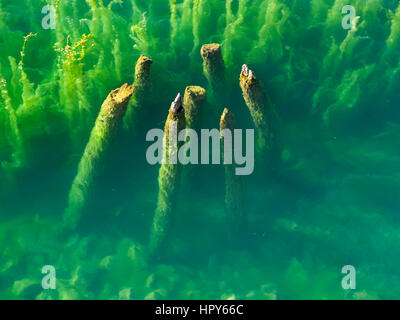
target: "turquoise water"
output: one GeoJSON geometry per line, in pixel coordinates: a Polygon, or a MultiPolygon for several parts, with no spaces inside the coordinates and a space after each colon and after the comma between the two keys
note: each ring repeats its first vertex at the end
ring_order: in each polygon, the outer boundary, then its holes
{"type": "Polygon", "coordinates": [[[0,299],[393,299],[400,295],[400,203],[400,111],[400,9],[398,1],[382,0],[343,1],[339,0],[196,0],[50,1],[57,9],[56,30],[43,30],[42,23],[44,1],[26,0],[15,2],[0,0],[0,75],[2,79],[0,107],[0,299]],[[218,128],[223,107],[228,107],[235,115],[237,128],[255,128],[239,88],[239,75],[243,63],[248,64],[258,77],[281,119],[283,157],[279,171],[265,175],[266,163],[257,160],[254,174],[244,177],[245,201],[249,232],[234,247],[228,243],[232,233],[224,207],[225,181],[223,166],[193,166],[190,180],[182,184],[174,214],[174,228],[167,234],[168,244],[158,259],[148,259],[147,248],[158,195],[158,168],[146,162],[146,132],[154,128],[163,128],[171,101],[190,84],[209,88],[202,68],[201,45],[212,42],[221,43],[226,69],[226,92],[217,104],[210,98],[204,106],[203,127],[218,128]],[[121,129],[103,160],[78,228],[65,232],[62,216],[67,206],[69,190],[101,104],[111,90],[133,81],[135,63],[141,53],[153,59],[150,98],[135,136],[121,129]],[[344,265],[353,265],[358,273],[356,290],[344,290],[341,284],[344,265]],[[54,265],[57,276],[57,289],[45,290],[41,286],[43,265],[54,265]],[[359,17],[354,30],[343,30],[342,6],[353,4],[359,17]],[[72,45],[75,55],[56,51],[72,45]]]}

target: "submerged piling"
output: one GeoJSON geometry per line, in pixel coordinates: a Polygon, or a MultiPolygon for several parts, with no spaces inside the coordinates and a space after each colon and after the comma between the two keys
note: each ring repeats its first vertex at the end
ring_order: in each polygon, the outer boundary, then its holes
{"type": "Polygon", "coordinates": [[[159,191],[157,205],[154,216],[152,229],[150,237],[150,253],[153,254],[163,245],[170,232],[176,206],[176,200],[178,192],[179,182],[179,178],[181,167],[177,160],[179,147],[182,143],[178,141],[178,135],[181,130],[185,129],[185,115],[182,98],[179,93],[176,99],[172,102],[165,125],[163,143],[163,161],[159,173],[158,181],[159,185],[159,191]]]}
{"type": "MultiPolygon", "coordinates": [[[[185,89],[184,102],[184,106],[186,122],[186,128],[194,130],[199,132],[201,128],[203,120],[203,113],[202,109],[207,96],[206,90],[198,86],[189,86],[185,89]]],[[[183,189],[188,193],[193,192],[190,190],[197,181],[194,175],[194,171],[192,166],[184,166],[182,174],[182,179],[183,189]]],[[[191,142],[189,137],[186,137],[185,141],[190,144],[191,142]]]]}
{"type": "Polygon", "coordinates": [[[202,46],[201,51],[201,55],[203,59],[203,67],[204,73],[208,80],[210,84],[213,88],[217,87],[224,82],[225,78],[225,67],[222,55],[221,45],[215,43],[213,44],[206,44],[202,46]]]}
{"type": "Polygon", "coordinates": [[[226,92],[230,89],[226,86],[225,79],[225,67],[220,44],[206,44],[202,46],[201,50],[201,54],[203,61],[203,72],[207,79],[209,84],[209,88],[207,89],[210,93],[211,99],[214,103],[218,104],[222,103],[223,98],[230,94],[226,92]]]}
{"type": "Polygon", "coordinates": [[[135,128],[137,123],[141,123],[139,118],[143,115],[137,114],[137,112],[142,112],[147,99],[146,99],[151,85],[150,78],[151,64],[152,66],[153,61],[149,58],[143,55],[141,55],[136,64],[135,69],[135,77],[133,85],[135,89],[131,100],[128,105],[126,113],[123,120],[123,125],[125,129],[130,129],[135,128]]]}
{"type": "Polygon", "coordinates": [[[198,86],[189,86],[185,89],[184,102],[184,106],[186,122],[186,127],[191,129],[195,129],[195,130],[199,129],[201,120],[201,108],[206,98],[206,90],[198,86]]]}
{"type": "Polygon", "coordinates": [[[135,88],[124,83],[122,87],[114,90],[110,93],[102,105],[84,152],[78,167],[78,172],[74,180],[69,193],[68,206],[64,216],[64,222],[68,228],[72,228],[76,227],[82,215],[84,207],[87,201],[88,195],[93,186],[94,178],[105,155],[124,114],[125,114],[127,106],[135,88]]]}
{"type": "Polygon", "coordinates": [[[253,71],[249,69],[247,65],[243,65],[240,77],[240,84],[245,102],[249,110],[257,131],[257,152],[262,155],[263,160],[269,159],[271,160],[267,165],[277,166],[281,151],[279,128],[279,119],[275,110],[265,93],[259,81],[256,77],[253,71]]]}
{"type": "Polygon", "coordinates": [[[220,121],[221,143],[224,162],[225,178],[225,209],[229,222],[231,233],[229,238],[232,245],[237,242],[235,240],[241,241],[241,236],[243,236],[247,229],[247,221],[245,213],[243,180],[241,176],[236,175],[235,166],[232,161],[233,144],[233,140],[235,124],[234,116],[232,112],[225,108],[221,117],[220,121]],[[224,151],[231,150],[229,155],[224,151]],[[226,161],[227,158],[231,161],[226,161]]]}

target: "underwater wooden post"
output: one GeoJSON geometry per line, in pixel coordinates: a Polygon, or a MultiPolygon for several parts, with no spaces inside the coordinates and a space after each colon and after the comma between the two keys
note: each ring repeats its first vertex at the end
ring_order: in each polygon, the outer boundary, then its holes
{"type": "Polygon", "coordinates": [[[74,180],[69,193],[68,206],[64,216],[64,221],[67,227],[74,228],[78,223],[85,205],[89,193],[92,187],[94,178],[98,170],[99,166],[103,160],[112,139],[121,121],[135,87],[125,84],[122,87],[114,90],[110,93],[102,105],[94,126],[91,132],[90,137],[78,167],[78,172],[74,180]]]}
{"type": "Polygon", "coordinates": [[[186,120],[186,127],[191,129],[195,129],[195,130],[199,129],[201,118],[200,120],[200,116],[201,108],[206,98],[206,90],[198,86],[189,86],[185,88],[184,103],[183,102],[184,107],[186,120]]]}
{"type": "MultiPolygon", "coordinates": [[[[186,129],[201,130],[202,114],[202,108],[207,96],[206,90],[201,87],[197,86],[189,86],[185,88],[184,103],[183,102],[185,112],[186,124],[186,129]]],[[[188,189],[193,185],[193,181],[197,180],[193,177],[194,171],[192,166],[184,166],[182,176],[182,181],[183,187],[186,192],[192,192],[188,189]]],[[[186,142],[191,143],[188,138],[186,138],[186,142]]]]}
{"type": "Polygon", "coordinates": [[[211,88],[212,93],[216,96],[220,95],[225,86],[225,67],[222,55],[221,46],[218,44],[204,44],[201,49],[201,55],[203,59],[203,71],[208,81],[211,88]]]}
{"type": "Polygon", "coordinates": [[[151,84],[150,80],[150,76],[151,66],[153,62],[151,59],[143,55],[141,55],[138,60],[135,67],[135,77],[133,85],[135,89],[130,103],[128,105],[126,113],[123,120],[125,129],[135,128],[135,117],[141,115],[135,115],[136,112],[140,111],[145,103],[148,92],[151,84]]]}
{"type": "Polygon", "coordinates": [[[235,168],[233,161],[233,141],[235,125],[234,114],[225,108],[220,120],[221,144],[222,150],[221,154],[223,154],[225,175],[225,209],[231,229],[231,243],[235,243],[235,240],[240,241],[242,235],[244,235],[247,229],[247,220],[245,214],[243,181],[241,176],[236,175],[235,168]],[[230,155],[226,153],[226,149],[230,150],[230,155]]]}
{"type": "Polygon", "coordinates": [[[179,93],[176,99],[172,102],[165,125],[163,143],[163,161],[159,173],[158,181],[159,185],[159,191],[157,205],[154,216],[152,229],[150,237],[150,253],[153,254],[163,245],[170,231],[174,213],[179,184],[179,178],[181,167],[178,162],[178,151],[181,144],[178,140],[178,135],[181,130],[185,129],[186,124],[182,98],[179,93]]]}
{"type": "Polygon", "coordinates": [[[265,94],[262,86],[252,70],[249,69],[247,65],[243,65],[240,77],[240,84],[245,102],[249,110],[256,128],[257,136],[257,147],[259,153],[265,161],[265,158],[272,160],[268,165],[276,166],[281,156],[281,151],[279,127],[279,119],[274,108],[265,94]]]}

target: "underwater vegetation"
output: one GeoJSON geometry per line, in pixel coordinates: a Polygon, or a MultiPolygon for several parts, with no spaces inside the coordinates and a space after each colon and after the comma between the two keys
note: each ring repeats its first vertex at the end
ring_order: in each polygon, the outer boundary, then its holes
{"type": "Polygon", "coordinates": [[[400,297],[400,35],[400,3],[395,0],[267,0],[24,0],[16,1],[0,0],[0,299],[387,299],[400,297]],[[233,165],[180,166],[167,163],[153,167],[146,162],[147,130],[166,127],[173,118],[181,128],[254,128],[256,132],[255,173],[244,177],[235,176],[233,165]],[[57,290],[43,290],[41,268],[52,264],[57,270],[57,290]],[[343,290],[341,268],[352,264],[357,271],[357,289],[343,290]],[[56,10],[55,30],[42,28],[42,8],[50,3],[56,10]],[[342,28],[342,8],[350,3],[358,12],[354,28],[342,28]],[[170,109],[178,91],[183,95],[170,109]]]}

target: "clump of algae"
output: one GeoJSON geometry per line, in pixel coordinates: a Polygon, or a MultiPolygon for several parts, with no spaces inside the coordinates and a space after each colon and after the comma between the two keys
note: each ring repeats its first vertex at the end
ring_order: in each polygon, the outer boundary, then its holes
{"type": "Polygon", "coordinates": [[[83,60],[85,57],[88,47],[93,47],[93,44],[90,44],[90,41],[93,37],[92,33],[88,35],[83,34],[81,39],[74,43],[70,44],[71,36],[67,37],[65,47],[58,48],[58,43],[55,44],[55,50],[59,55],[59,66],[60,92],[60,97],[64,103],[64,109],[70,123],[70,130],[73,136],[81,133],[81,132],[76,124],[82,123],[80,124],[86,123],[84,117],[88,115],[90,108],[87,95],[87,87],[86,89],[83,73],[83,60]],[[78,132],[74,132],[77,128],[78,132]]]}
{"type": "MultiPolygon", "coordinates": [[[[9,165],[19,167],[29,165],[32,172],[49,165],[56,173],[71,160],[71,154],[81,154],[102,99],[117,83],[130,82],[134,63],[142,53],[152,57],[158,62],[156,67],[158,96],[153,99],[154,114],[161,114],[165,92],[182,87],[195,78],[201,81],[201,63],[192,58],[197,57],[201,43],[221,43],[226,70],[226,81],[232,89],[237,87],[237,66],[245,62],[253,67],[281,116],[288,121],[284,131],[296,137],[287,158],[288,170],[302,171],[303,177],[317,176],[319,190],[335,184],[315,172],[320,168],[326,171],[326,163],[320,164],[323,151],[314,148],[328,143],[331,156],[353,148],[343,140],[343,150],[336,145],[350,132],[360,134],[361,129],[369,128],[365,141],[383,133],[388,120],[398,122],[399,114],[392,108],[399,103],[400,62],[398,52],[400,44],[399,1],[354,1],[359,17],[355,30],[346,31],[341,28],[341,7],[346,3],[340,0],[286,1],[281,0],[173,1],[111,1],[106,5],[101,1],[57,1],[57,30],[46,34],[31,14],[27,20],[17,8],[22,4],[3,0],[0,3],[0,72],[2,77],[0,107],[0,157],[2,174],[8,171],[9,165]],[[58,63],[52,47],[54,43],[64,44],[70,34],[69,44],[80,43],[83,34],[93,34],[94,47],[72,67],[58,63]],[[66,131],[71,138],[55,143],[54,153],[60,152],[64,145],[71,145],[72,152],[61,161],[48,156],[48,150],[35,149],[35,154],[43,161],[34,161],[31,151],[33,138],[43,144],[47,143],[47,137],[66,131]],[[311,153],[320,155],[293,161],[293,154],[300,151],[300,145],[310,144],[311,153]],[[31,41],[36,46],[24,45],[24,35],[31,31],[39,35],[31,41]],[[19,60],[22,45],[26,52],[24,59],[19,60]],[[45,60],[40,66],[44,71],[38,72],[38,60],[45,60]],[[63,75],[68,76],[67,72],[71,72],[70,80],[64,81],[63,75]],[[66,120],[69,126],[64,126],[60,119],[66,120]],[[23,71],[18,67],[22,61],[23,71]],[[333,138],[326,143],[326,137],[333,138]],[[322,144],[312,144],[316,140],[322,144]]],[[[395,162],[397,158],[388,151],[371,155],[371,150],[366,147],[347,159],[355,159],[363,166],[379,171],[377,163],[385,162],[386,156],[395,162]]],[[[307,264],[294,260],[285,276],[298,287],[307,288],[307,280],[312,278],[306,269],[307,264]],[[301,279],[295,279],[300,273],[301,279]]],[[[92,297],[97,295],[76,289],[80,284],[78,271],[68,284],[72,287],[62,291],[62,297],[92,297]]],[[[170,287],[149,285],[149,297],[174,295],[170,287]]],[[[292,223],[286,229],[290,232],[304,233],[306,240],[313,236],[312,228],[292,223]]],[[[193,295],[180,292],[181,296],[201,297],[201,289],[193,282],[186,282],[185,289],[193,295]]],[[[240,123],[246,115],[243,106],[232,99],[232,108],[240,123]]],[[[220,297],[222,291],[232,293],[225,281],[212,297],[220,297]]],[[[30,12],[40,12],[33,1],[23,1],[30,12]]],[[[355,187],[350,183],[351,188],[336,191],[331,197],[347,192],[350,198],[355,187]]],[[[104,287],[103,297],[118,296],[111,287],[104,287]]],[[[248,297],[261,295],[270,289],[257,288],[248,297]]],[[[299,293],[286,287],[278,289],[294,297],[299,293]]],[[[328,296],[319,288],[314,288],[313,297],[328,296]]],[[[14,177],[14,182],[23,187],[27,180],[14,177]]],[[[385,181],[385,173],[373,179],[385,181]]],[[[52,174],[43,175],[43,185],[52,174]]],[[[122,291],[121,296],[131,296],[130,291],[122,291]]],[[[263,277],[264,269],[260,268],[259,279],[263,277]]],[[[304,211],[313,212],[303,203],[304,211]]],[[[341,159],[346,167],[353,165],[341,159]]],[[[215,283],[208,283],[210,291],[215,283]]],[[[164,270],[167,275],[174,273],[164,270]]],[[[332,240],[331,246],[338,244],[332,240]]],[[[334,272],[327,277],[334,277],[334,272]]]]}

